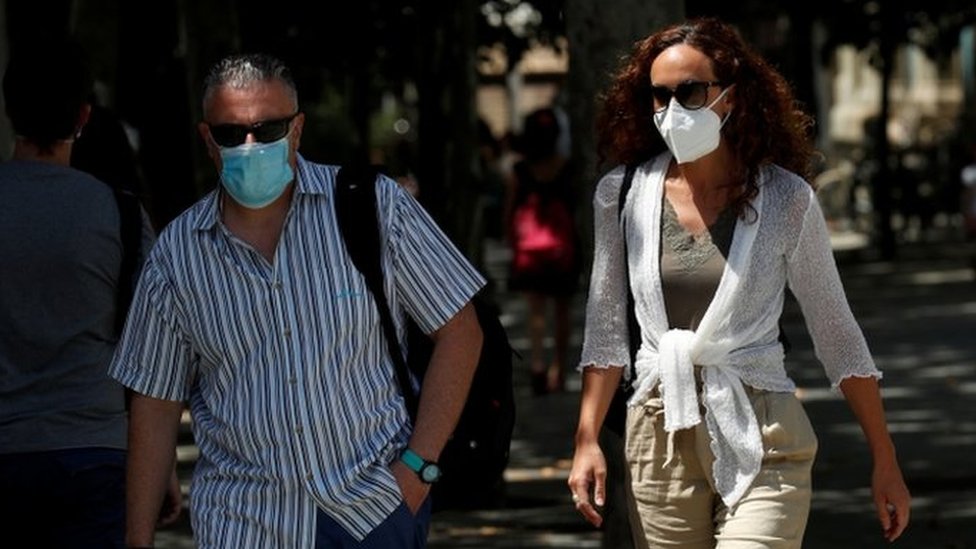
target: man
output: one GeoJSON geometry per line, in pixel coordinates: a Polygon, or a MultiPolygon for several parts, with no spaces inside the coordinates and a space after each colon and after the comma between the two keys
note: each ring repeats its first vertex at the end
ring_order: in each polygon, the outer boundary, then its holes
{"type": "Polygon", "coordinates": [[[206,78],[200,133],[220,175],[220,186],[169,224],[150,254],[111,373],[136,392],[131,415],[127,540],[131,547],[152,545],[154,519],[171,459],[183,399],[189,399],[200,456],[191,487],[191,522],[199,547],[425,547],[429,515],[429,473],[459,416],[480,351],[482,334],[469,300],[485,282],[410,195],[387,177],[376,182],[386,288],[396,318],[409,314],[434,340],[434,352],[423,382],[416,425],[411,427],[375,306],[363,279],[346,254],[336,223],[333,199],[337,167],[311,163],[297,153],[304,123],[290,71],[276,59],[261,54],[232,56],[218,63],[206,78]]]}
{"type": "MultiPolygon", "coordinates": [[[[73,143],[89,119],[92,79],[83,50],[71,40],[48,39],[35,43],[16,43],[2,83],[7,111],[16,136],[12,160],[0,165],[0,312],[0,526],[6,547],[122,547],[124,534],[126,415],[124,388],[106,374],[117,340],[116,319],[125,313],[119,301],[123,255],[120,212],[110,186],[69,166],[73,143]]],[[[150,230],[141,234],[145,250],[152,242],[150,230]]]]}

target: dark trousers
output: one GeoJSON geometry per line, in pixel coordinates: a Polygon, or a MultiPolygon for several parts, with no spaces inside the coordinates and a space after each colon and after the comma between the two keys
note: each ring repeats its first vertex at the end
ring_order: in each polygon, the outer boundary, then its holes
{"type": "Polygon", "coordinates": [[[357,541],[340,525],[319,509],[316,518],[316,549],[425,549],[427,545],[427,538],[431,512],[431,501],[429,497],[422,505],[416,515],[412,515],[405,503],[401,503],[382,523],[369,533],[363,541],[357,541]]]}
{"type": "Polygon", "coordinates": [[[0,530],[3,546],[10,547],[99,549],[124,547],[125,509],[125,450],[103,448],[80,448],[64,450],[11,454],[0,454],[0,530]]]}

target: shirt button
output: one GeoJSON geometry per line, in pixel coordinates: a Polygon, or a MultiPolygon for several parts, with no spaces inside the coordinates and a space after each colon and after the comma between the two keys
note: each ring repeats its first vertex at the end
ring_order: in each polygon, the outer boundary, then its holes
{"type": "Polygon", "coordinates": [[[273,284],[273,288],[277,290],[280,290],[282,287],[282,283],[279,281],[274,281],[273,284]]]}
{"type": "Polygon", "coordinates": [[[285,328],[283,331],[283,333],[285,337],[290,337],[292,332],[290,328],[285,328]]]}
{"type": "Polygon", "coordinates": [[[295,377],[291,377],[288,379],[288,383],[294,385],[298,382],[297,381],[295,377]]]}
{"type": "Polygon", "coordinates": [[[303,433],[303,429],[301,426],[297,426],[294,431],[298,434],[302,434],[303,433]]]}
{"type": "Polygon", "coordinates": [[[306,475],[306,480],[311,481],[314,479],[313,474],[309,473],[307,474],[306,475]]]}

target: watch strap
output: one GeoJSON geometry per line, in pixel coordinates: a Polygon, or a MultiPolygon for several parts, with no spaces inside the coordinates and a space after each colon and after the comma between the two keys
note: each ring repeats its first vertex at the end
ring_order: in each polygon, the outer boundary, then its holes
{"type": "Polygon", "coordinates": [[[409,448],[406,448],[400,456],[400,460],[409,468],[413,471],[419,474],[427,462],[419,455],[409,448]]]}

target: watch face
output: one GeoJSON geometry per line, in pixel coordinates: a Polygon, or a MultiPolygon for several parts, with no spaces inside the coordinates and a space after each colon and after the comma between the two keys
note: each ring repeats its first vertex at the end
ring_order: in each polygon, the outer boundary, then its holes
{"type": "Polygon", "coordinates": [[[437,465],[432,463],[427,463],[420,472],[421,479],[427,483],[431,483],[435,482],[440,479],[441,475],[441,470],[437,465]]]}

